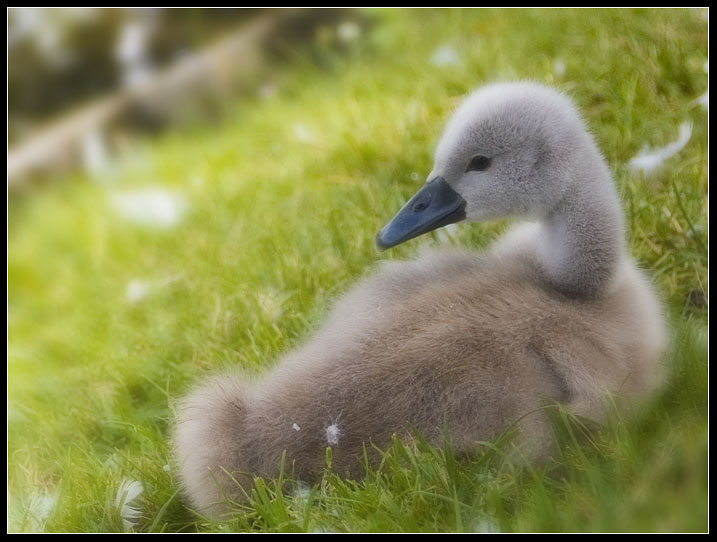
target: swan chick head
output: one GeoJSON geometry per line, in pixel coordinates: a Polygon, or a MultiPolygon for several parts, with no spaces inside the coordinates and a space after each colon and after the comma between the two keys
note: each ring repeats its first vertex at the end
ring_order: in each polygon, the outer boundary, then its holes
{"type": "Polygon", "coordinates": [[[592,153],[595,147],[576,109],[570,100],[554,89],[532,82],[490,84],[479,89],[467,97],[451,117],[435,151],[434,165],[425,185],[380,232],[377,238],[378,248],[384,249],[450,223],[515,217],[536,220],[544,218],[557,206],[580,176],[576,174],[585,151],[592,153]]]}

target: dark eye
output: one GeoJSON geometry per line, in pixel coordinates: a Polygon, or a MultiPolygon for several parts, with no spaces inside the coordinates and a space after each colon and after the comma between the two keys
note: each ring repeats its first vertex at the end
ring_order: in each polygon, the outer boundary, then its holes
{"type": "Polygon", "coordinates": [[[483,171],[489,168],[491,163],[490,158],[482,155],[475,155],[471,160],[467,167],[466,172],[473,171],[483,171]]]}

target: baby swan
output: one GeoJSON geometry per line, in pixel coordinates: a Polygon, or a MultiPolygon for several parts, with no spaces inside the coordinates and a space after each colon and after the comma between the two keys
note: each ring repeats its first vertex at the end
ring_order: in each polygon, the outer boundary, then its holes
{"type": "Polygon", "coordinates": [[[413,427],[434,443],[447,431],[458,454],[476,450],[476,441],[494,439],[515,422],[520,431],[517,442],[534,458],[549,453],[551,437],[543,404],[558,401],[580,415],[599,420],[606,410],[605,395],[638,401],[658,386],[665,333],[660,306],[649,285],[627,253],[621,209],[609,169],[571,102],[557,91],[530,82],[488,85],[469,96],[450,119],[435,154],[434,168],[423,187],[378,234],[377,244],[383,250],[449,223],[513,217],[535,221],[515,227],[486,252],[435,251],[410,262],[389,262],[337,302],[323,326],[305,345],[289,354],[263,378],[249,383],[235,376],[215,376],[184,399],[179,408],[173,443],[184,487],[194,506],[208,515],[222,515],[226,499],[242,500],[243,490],[250,491],[252,476],[276,476],[284,452],[287,466],[300,479],[313,480],[325,467],[325,447],[333,447],[333,468],[344,475],[360,475],[364,442],[386,447],[393,434],[409,435],[413,427]]]}

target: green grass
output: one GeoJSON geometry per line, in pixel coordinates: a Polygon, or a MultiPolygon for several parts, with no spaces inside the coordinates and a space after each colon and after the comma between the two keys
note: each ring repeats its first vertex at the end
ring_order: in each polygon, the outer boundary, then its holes
{"type": "MultiPolygon", "coordinates": [[[[707,527],[707,311],[700,295],[707,290],[707,112],[694,102],[707,88],[707,24],[704,10],[475,11],[373,11],[369,28],[343,51],[317,46],[299,53],[278,77],[279,96],[265,101],[244,99],[230,106],[221,124],[174,131],[124,157],[96,183],[80,176],[10,199],[8,244],[8,516],[11,531],[123,531],[116,495],[124,480],[140,480],[145,490],[132,504],[140,510],[136,531],[705,531],[707,527]],[[329,303],[383,257],[409,259],[421,244],[436,242],[436,233],[380,256],[372,243],[376,232],[423,180],[431,166],[431,153],[447,116],[464,95],[484,82],[518,78],[539,80],[567,91],[581,108],[615,174],[629,224],[631,251],[652,276],[669,314],[673,333],[668,384],[645,409],[628,419],[617,415],[605,427],[586,427],[562,413],[554,416],[561,452],[551,464],[528,468],[505,461],[501,446],[488,446],[473,461],[455,460],[448,445],[436,448],[420,443],[394,443],[380,467],[360,481],[346,481],[329,472],[317,487],[287,491],[291,483],[257,480],[253,501],[230,522],[212,523],[186,508],[167,442],[175,401],[196,381],[215,369],[237,366],[250,373],[262,371],[319,325],[329,303]],[[112,206],[112,193],[151,183],[182,193],[190,205],[179,226],[161,229],[138,226],[119,216],[112,206]],[[629,171],[626,164],[644,145],[659,146],[676,139],[680,122],[693,122],[691,142],[659,171],[646,175],[629,171]],[[446,43],[458,52],[458,64],[436,68],[429,60],[435,50],[446,43]],[[126,290],[133,279],[155,285],[143,299],[129,303],[126,290]],[[555,74],[555,61],[564,63],[564,74],[555,74]]],[[[505,224],[461,225],[450,241],[468,247],[485,247],[505,224]]]]}

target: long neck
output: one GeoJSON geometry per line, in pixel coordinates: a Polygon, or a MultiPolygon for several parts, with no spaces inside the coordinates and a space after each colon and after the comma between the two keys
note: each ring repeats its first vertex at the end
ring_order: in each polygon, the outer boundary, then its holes
{"type": "Polygon", "coordinates": [[[602,158],[596,150],[583,157],[581,172],[572,184],[572,188],[561,202],[543,221],[541,244],[536,249],[539,267],[550,284],[560,291],[572,297],[594,297],[605,291],[619,264],[626,254],[622,213],[611,176],[602,158]]]}

